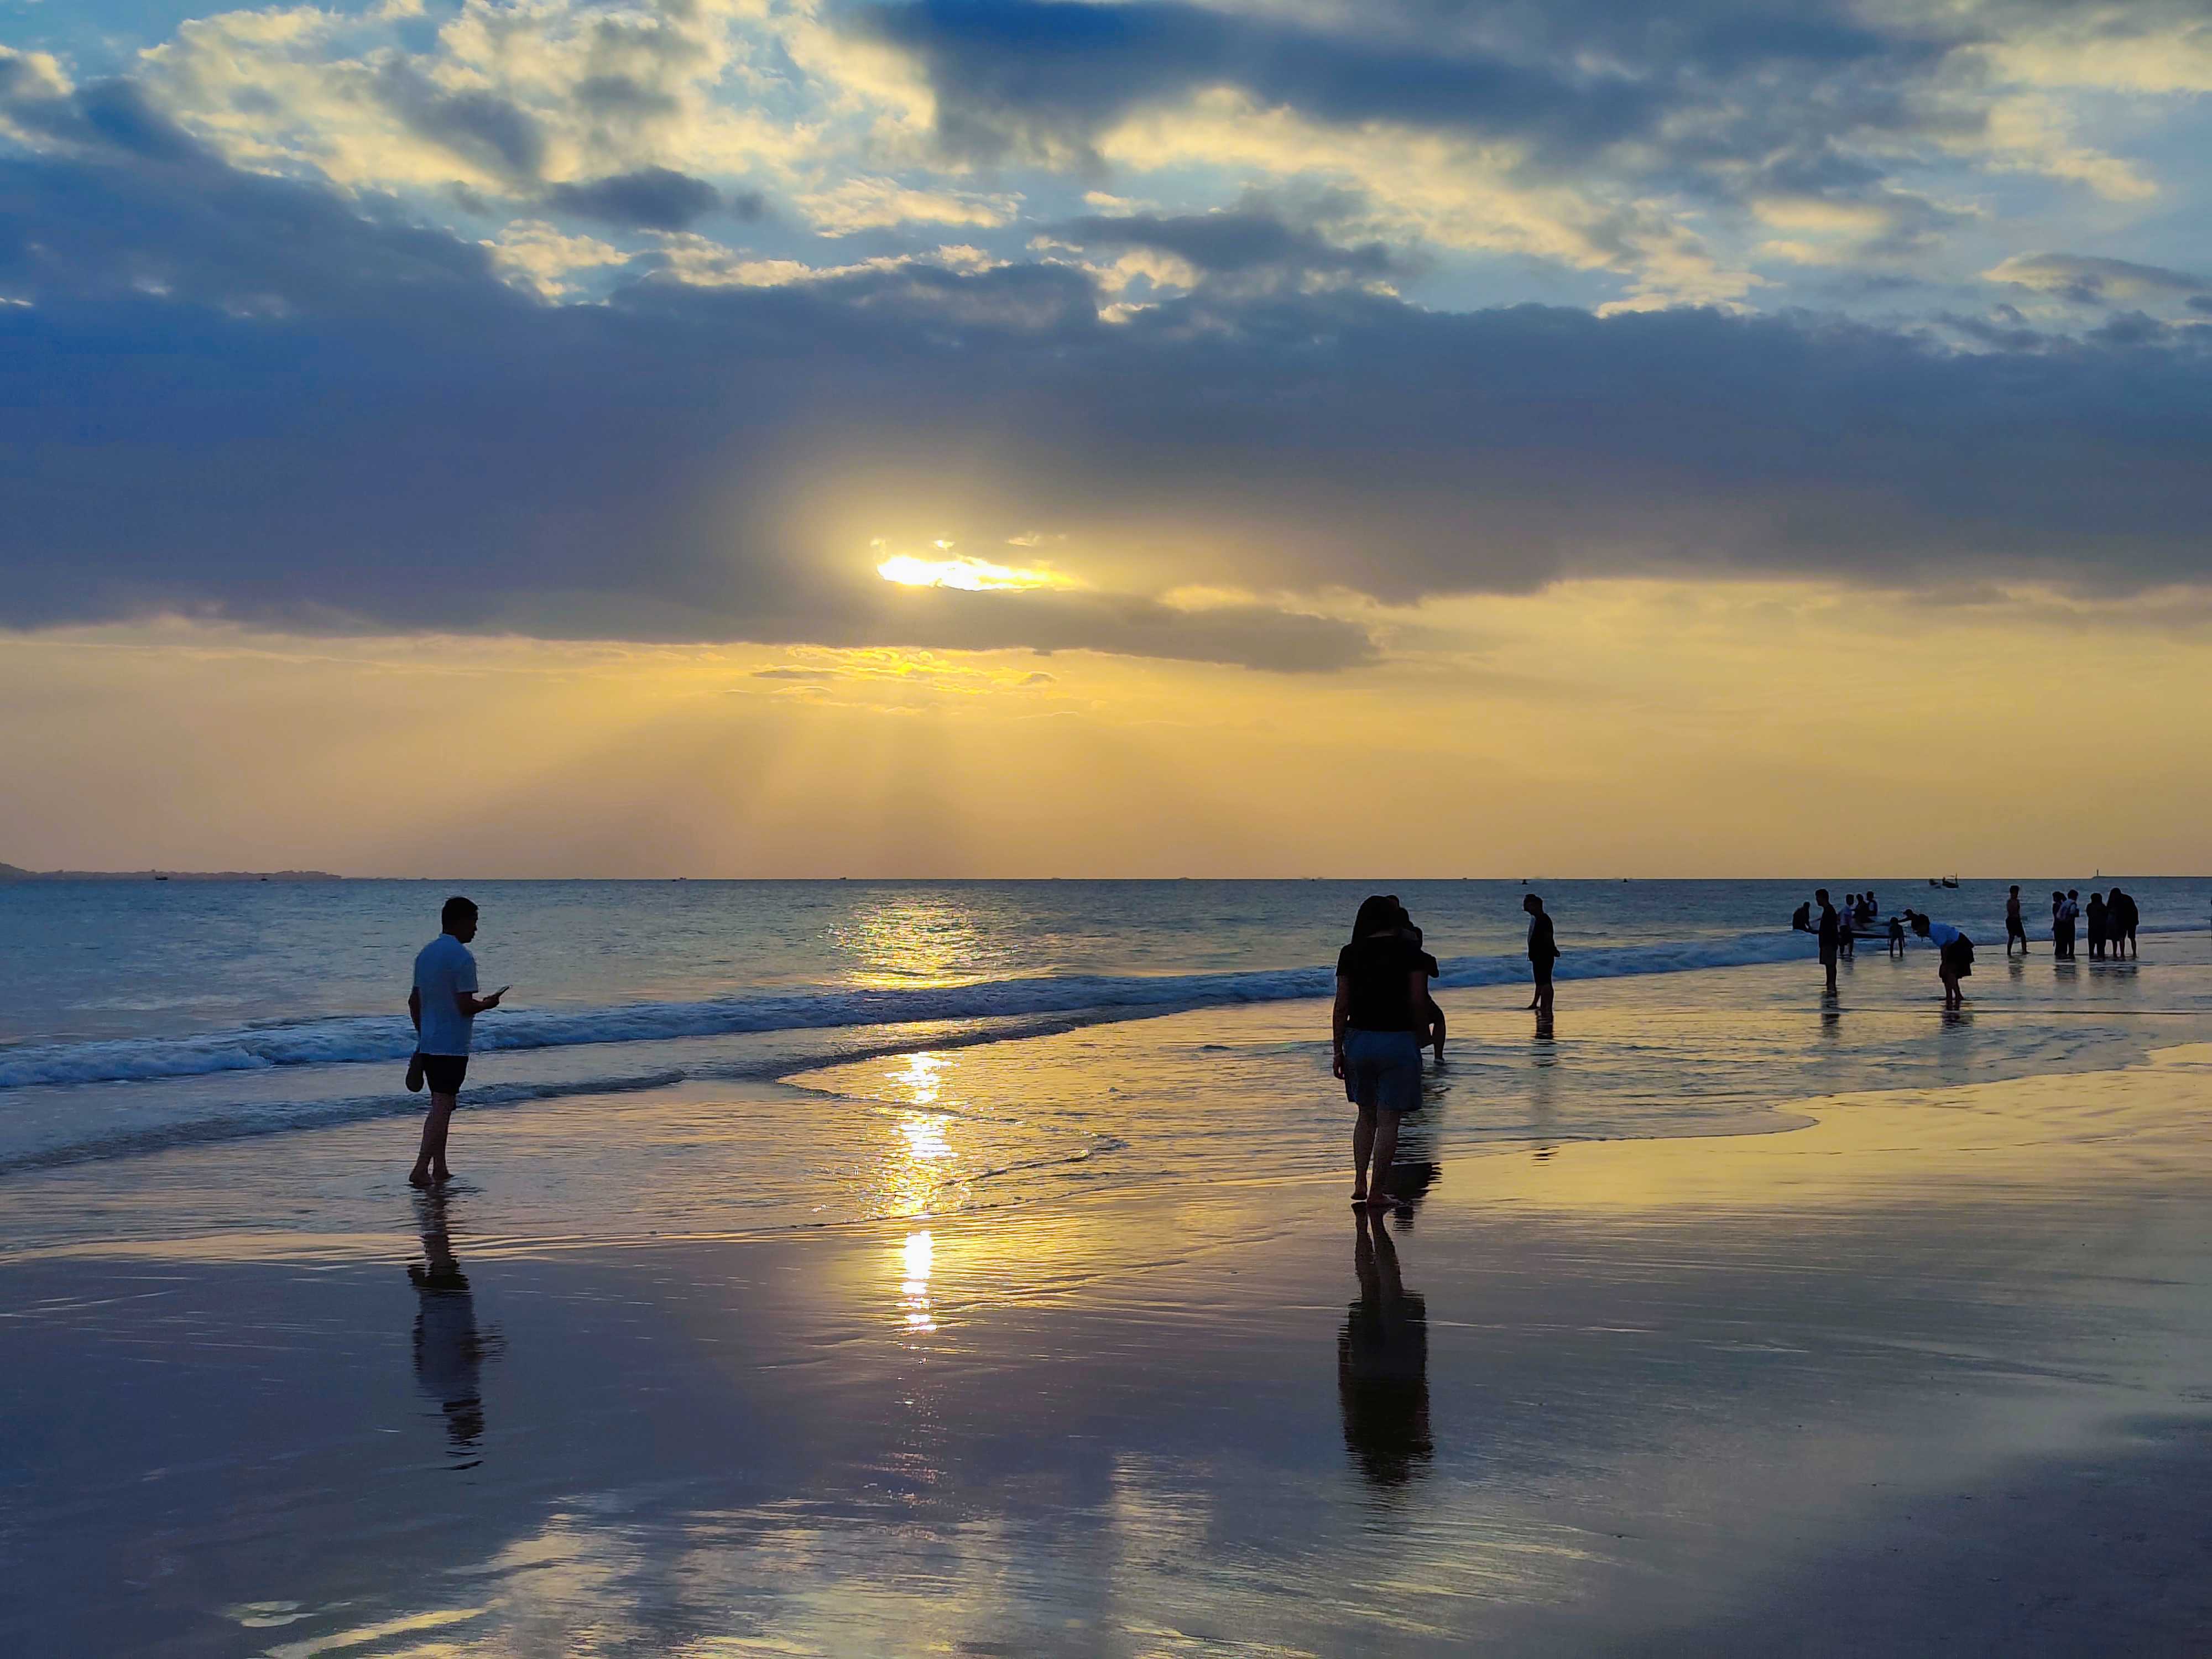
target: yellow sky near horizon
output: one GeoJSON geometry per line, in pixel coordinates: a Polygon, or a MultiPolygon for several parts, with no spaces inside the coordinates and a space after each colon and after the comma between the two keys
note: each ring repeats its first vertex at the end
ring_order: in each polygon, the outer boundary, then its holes
{"type": "Polygon", "coordinates": [[[362,876],[1703,876],[2095,867],[2157,873],[2200,870],[2211,645],[2190,595],[2098,603],[2043,594],[1963,594],[1949,604],[1808,583],[1567,582],[1536,593],[1359,612],[1386,645],[1382,660],[1354,672],[1303,676],[1096,655],[546,642],[514,638],[306,638],[179,621],[0,636],[0,766],[22,782],[0,807],[0,860],[35,867],[320,867],[362,876]]]}

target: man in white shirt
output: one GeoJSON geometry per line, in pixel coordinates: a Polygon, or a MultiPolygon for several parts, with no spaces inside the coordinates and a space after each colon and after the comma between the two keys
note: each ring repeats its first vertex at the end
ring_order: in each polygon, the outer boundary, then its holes
{"type": "Polygon", "coordinates": [[[408,1180],[418,1188],[451,1179],[445,1156],[448,1127],[466,1071],[475,1015],[499,1006],[507,987],[488,997],[478,997],[476,961],[466,947],[477,933],[478,912],[472,902],[459,896],[447,899],[441,910],[441,934],[417,954],[408,1008],[417,1031],[417,1050],[409,1067],[409,1086],[415,1089],[418,1077],[428,1085],[431,1103],[423,1127],[419,1154],[408,1180]]]}

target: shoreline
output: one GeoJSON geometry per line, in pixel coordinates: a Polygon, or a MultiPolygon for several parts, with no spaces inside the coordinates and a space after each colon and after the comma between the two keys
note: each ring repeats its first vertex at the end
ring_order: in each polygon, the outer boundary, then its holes
{"type": "MultiPolygon", "coordinates": [[[[196,1655],[535,1651],[586,1640],[605,1652],[1452,1653],[2152,1651],[2212,1618],[2212,1239],[2199,1221],[2212,1183],[2212,1041],[2166,1045],[2138,1064],[1792,1098],[1796,1133],[1521,1136],[1547,1109],[1558,1131],[1622,1053],[1626,1087],[1675,1090],[1725,1030],[1724,1069],[1811,1037],[1817,1076],[1852,1075],[1793,1008],[1746,1017],[1723,986],[1669,1027],[1628,988],[1578,1008],[1568,1072],[1487,1013],[1436,1122],[1408,1130],[1413,1217],[1356,1221],[1338,1168],[1169,1163],[1176,1179],[1077,1181],[1017,1203],[757,1231],[691,1225],[732,1211],[710,1177],[740,1180],[772,1124],[882,1170],[889,1155],[845,1141],[874,1124],[919,1186],[961,1164],[964,1129],[1057,1158],[1108,1079],[1123,1117],[1233,1119],[1232,1147],[1283,1118],[1285,1087],[1320,1093],[1301,1010],[1188,1016],[854,1064],[838,1084],[883,1097],[781,1087],[734,1120],[727,1091],[485,1115],[471,1124],[462,1185],[437,1200],[403,1189],[387,1124],[315,1132],[273,1170],[258,1143],[182,1150],[10,1186],[17,1225],[65,1210],[88,1231],[68,1247],[0,1258],[0,1316],[19,1360],[0,1380],[17,1448],[0,1468],[0,1583],[99,1585],[69,1599],[0,1597],[0,1636],[21,1650],[196,1655]],[[1580,1081],[1510,1108],[1495,1091],[1522,1068],[1580,1081]],[[1517,1138],[1447,1145],[1455,1115],[1517,1138]]],[[[1916,1003],[1867,1014],[1940,1048],[1973,1034],[1916,1003]]],[[[1341,1103],[1300,1098],[1330,1153],[1340,1157],[1341,1103]]]]}
{"type": "MultiPolygon", "coordinates": [[[[0,1271],[22,1356],[8,1405],[39,1456],[0,1547],[35,1571],[140,1554],[152,1528],[164,1567],[52,1624],[21,1607],[0,1620],[30,1650],[309,1654],[390,1629],[507,1652],[529,1631],[593,1629],[626,1650],[683,1651],[720,1637],[800,1653],[930,1652],[965,1641],[1067,1655],[1249,1640],[1281,1652],[1453,1651],[1494,1642],[1516,1652],[1768,1651],[1783,1631],[1794,1651],[1933,1652],[2000,1630],[2039,1653],[2094,1627],[2118,1650],[2212,1608],[2172,1530],[2152,1549],[2083,1530],[2130,1516],[2202,1516],[2212,1414],[2144,1352],[2114,1354],[2114,1293],[2137,1318],[2172,1313],[2172,1237],[2145,1237],[2136,1205],[2074,1193],[2060,1242],[2043,1206],[1981,1194],[1937,1216],[1915,1191],[1808,1226],[1796,1187],[1715,1212],[1694,1190],[1614,1184],[1663,1143],[1607,1143],[1445,1160],[1411,1224],[1388,1224],[1389,1268],[1362,1267],[1357,1224],[1321,1176],[1209,1191],[1109,1194],[1063,1212],[877,1223],[808,1238],[659,1241],[582,1250],[471,1237],[466,1194],[445,1206],[446,1291],[409,1278],[433,1249],[426,1233],[375,1261],[50,1262],[0,1271]],[[222,1514],[202,1509],[203,1481],[222,1469],[222,1514]],[[1944,1562],[1981,1573],[1962,1598],[1944,1562]],[[2074,1617],[2124,1589],[2136,1604],[2074,1617]]],[[[1825,1169],[1812,1130],[1759,1153],[1825,1169]]],[[[1887,1127],[1841,1130],[1878,1173],[1887,1127]]],[[[2202,1318],[2185,1333],[2194,1361],[2212,1353],[2202,1318]]]]}

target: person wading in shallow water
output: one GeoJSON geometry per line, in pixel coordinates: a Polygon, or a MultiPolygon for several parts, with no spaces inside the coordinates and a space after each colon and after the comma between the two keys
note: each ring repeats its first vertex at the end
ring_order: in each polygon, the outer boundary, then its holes
{"type": "Polygon", "coordinates": [[[457,896],[447,899],[441,909],[441,934],[416,956],[408,1007],[417,1032],[417,1050],[410,1063],[407,1082],[410,1091],[428,1082],[431,1103],[423,1127],[418,1158],[407,1180],[419,1188],[451,1179],[446,1157],[448,1127],[466,1071],[474,1016],[499,1006],[507,987],[487,997],[477,996],[477,963],[466,946],[477,933],[478,910],[471,900],[457,896]]]}
{"type": "Polygon", "coordinates": [[[1358,1108],[1353,1142],[1355,1172],[1352,1204],[1379,1209],[1391,1205],[1389,1177],[1395,1151],[1401,1114],[1419,1109],[1421,1081],[1420,1036],[1427,1028],[1428,978],[1422,952],[1403,934],[1401,907],[1388,895],[1374,895],[1364,901],[1357,915],[1352,941],[1340,952],[1332,1022],[1334,1075],[1344,1081],[1347,1099],[1358,1108]]]}
{"type": "Polygon", "coordinates": [[[1548,1020],[1553,1012],[1553,965],[1561,953],[1556,945],[1554,927],[1540,896],[1531,894],[1523,896],[1522,908],[1530,918],[1527,939],[1527,954],[1531,965],[1534,992],[1528,1009],[1538,1013],[1540,1020],[1548,1020]]]}
{"type": "Polygon", "coordinates": [[[1814,898],[1820,908],[1817,927],[1819,959],[1825,973],[1824,994],[1832,995],[1838,993],[1837,972],[1839,924],[1838,912],[1830,902],[1828,890],[1824,888],[1816,890],[1814,898]]]}
{"type": "Polygon", "coordinates": [[[1930,939],[1939,948],[1939,976],[1944,989],[1944,1004],[1947,1011],[1961,1007],[1964,1000],[1960,981],[1971,974],[1974,949],[1972,939],[1954,925],[1932,920],[1928,915],[1906,911],[1914,933],[1930,939]]]}

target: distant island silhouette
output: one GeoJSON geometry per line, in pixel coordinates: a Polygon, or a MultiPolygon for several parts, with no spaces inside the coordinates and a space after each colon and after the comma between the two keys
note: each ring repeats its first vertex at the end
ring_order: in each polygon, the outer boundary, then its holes
{"type": "Polygon", "coordinates": [[[34,871],[0,862],[0,882],[47,881],[138,881],[158,880],[201,881],[337,881],[344,878],[331,872],[310,870],[196,872],[179,870],[149,870],[121,872],[70,870],[34,871]]]}

